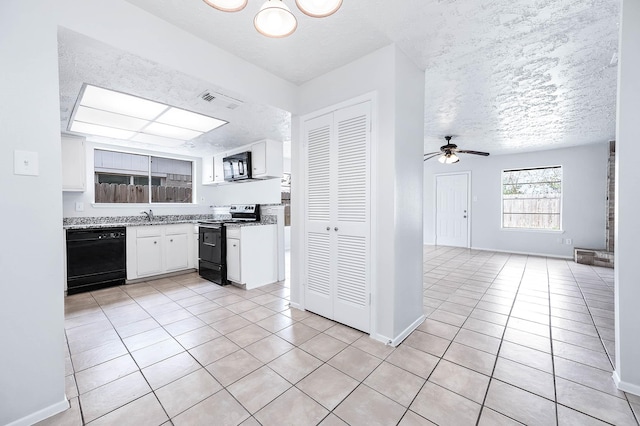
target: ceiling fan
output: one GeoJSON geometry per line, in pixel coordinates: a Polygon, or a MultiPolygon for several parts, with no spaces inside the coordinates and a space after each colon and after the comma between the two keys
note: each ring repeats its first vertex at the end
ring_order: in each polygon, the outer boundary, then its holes
{"type": "Polygon", "coordinates": [[[440,155],[439,162],[445,164],[452,164],[458,162],[460,158],[455,154],[459,153],[470,154],[485,156],[489,156],[490,154],[486,152],[475,151],[471,150],[462,150],[458,149],[457,145],[451,143],[452,136],[444,136],[447,144],[440,147],[440,151],[424,154],[424,158],[423,161],[425,161],[440,155]]]}

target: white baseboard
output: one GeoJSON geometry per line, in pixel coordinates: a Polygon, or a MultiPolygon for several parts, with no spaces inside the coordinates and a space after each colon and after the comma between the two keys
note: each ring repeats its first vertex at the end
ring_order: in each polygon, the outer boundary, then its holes
{"type": "Polygon", "coordinates": [[[305,310],[301,305],[301,304],[294,302],[290,302],[289,305],[292,309],[293,308],[300,310],[305,310]]]}
{"type": "Polygon", "coordinates": [[[397,346],[412,332],[426,319],[426,315],[421,315],[421,316],[394,338],[393,339],[379,334],[371,334],[370,337],[387,345],[395,347],[397,346]]]}
{"type": "Polygon", "coordinates": [[[503,253],[512,254],[525,255],[543,257],[547,257],[560,259],[565,260],[573,260],[573,256],[563,256],[552,254],[545,253],[527,252],[516,251],[510,250],[506,250],[487,248],[475,247],[471,247],[470,250],[489,251],[503,253]]]}
{"type": "Polygon", "coordinates": [[[6,426],[29,426],[46,419],[52,416],[67,410],[70,406],[68,401],[65,396],[64,400],[57,403],[49,406],[15,421],[11,422],[6,426]]]}
{"type": "Polygon", "coordinates": [[[419,326],[423,323],[426,318],[426,315],[422,315],[417,319],[397,336],[393,339],[391,341],[390,345],[394,347],[398,346],[403,340],[407,337],[419,326]]]}
{"type": "Polygon", "coordinates": [[[630,393],[635,395],[640,396],[640,385],[628,383],[621,380],[617,371],[614,371],[612,376],[615,384],[618,389],[622,391],[630,393]]]}

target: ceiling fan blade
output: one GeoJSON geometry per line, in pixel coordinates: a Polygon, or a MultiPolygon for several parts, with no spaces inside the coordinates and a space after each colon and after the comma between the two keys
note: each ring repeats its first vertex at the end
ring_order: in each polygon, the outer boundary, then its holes
{"type": "Polygon", "coordinates": [[[469,150],[458,150],[455,152],[461,153],[478,155],[485,156],[489,156],[490,154],[486,152],[475,151],[469,150]]]}
{"type": "Polygon", "coordinates": [[[425,157],[431,155],[437,154],[441,154],[441,151],[435,151],[437,152],[426,153],[422,155],[425,156],[425,157]]]}
{"type": "Polygon", "coordinates": [[[430,154],[425,154],[425,158],[422,160],[424,161],[428,160],[437,156],[439,156],[443,154],[439,152],[435,153],[430,153],[433,154],[427,157],[426,156],[430,154]]]}

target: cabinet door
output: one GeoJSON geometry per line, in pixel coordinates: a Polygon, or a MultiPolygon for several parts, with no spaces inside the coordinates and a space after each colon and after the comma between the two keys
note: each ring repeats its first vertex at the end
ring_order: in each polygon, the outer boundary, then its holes
{"type": "Polygon", "coordinates": [[[62,191],[76,191],[80,192],[85,191],[86,187],[85,164],[85,142],[84,138],[70,137],[63,135],[61,139],[62,173],[62,191]]]}
{"type": "Polygon", "coordinates": [[[145,276],[159,274],[163,272],[162,263],[162,242],[161,237],[156,236],[154,237],[145,237],[137,238],[136,243],[136,254],[137,276],[145,276]]]}
{"type": "Polygon", "coordinates": [[[238,283],[242,283],[240,269],[241,271],[241,263],[240,240],[233,238],[227,238],[227,279],[234,282],[238,283]]]}
{"type": "Polygon", "coordinates": [[[223,159],[225,155],[225,154],[221,153],[213,157],[213,166],[214,182],[224,182],[224,176],[223,159]]]}
{"type": "Polygon", "coordinates": [[[187,269],[189,265],[189,253],[188,234],[176,234],[174,235],[167,235],[164,240],[165,260],[165,270],[168,271],[187,269]]]}
{"type": "Polygon", "coordinates": [[[258,143],[253,144],[251,148],[252,176],[259,177],[257,176],[265,175],[267,171],[267,145],[266,140],[258,143]]]}
{"type": "Polygon", "coordinates": [[[214,182],[214,157],[210,156],[206,156],[202,158],[202,180],[203,184],[212,183],[214,182]]]}

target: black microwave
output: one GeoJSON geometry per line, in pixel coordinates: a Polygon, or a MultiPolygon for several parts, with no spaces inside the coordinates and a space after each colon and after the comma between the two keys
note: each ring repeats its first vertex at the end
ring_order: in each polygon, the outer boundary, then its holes
{"type": "Polygon", "coordinates": [[[236,181],[250,179],[252,167],[251,162],[251,152],[247,151],[229,156],[223,158],[224,181],[236,181]]]}

